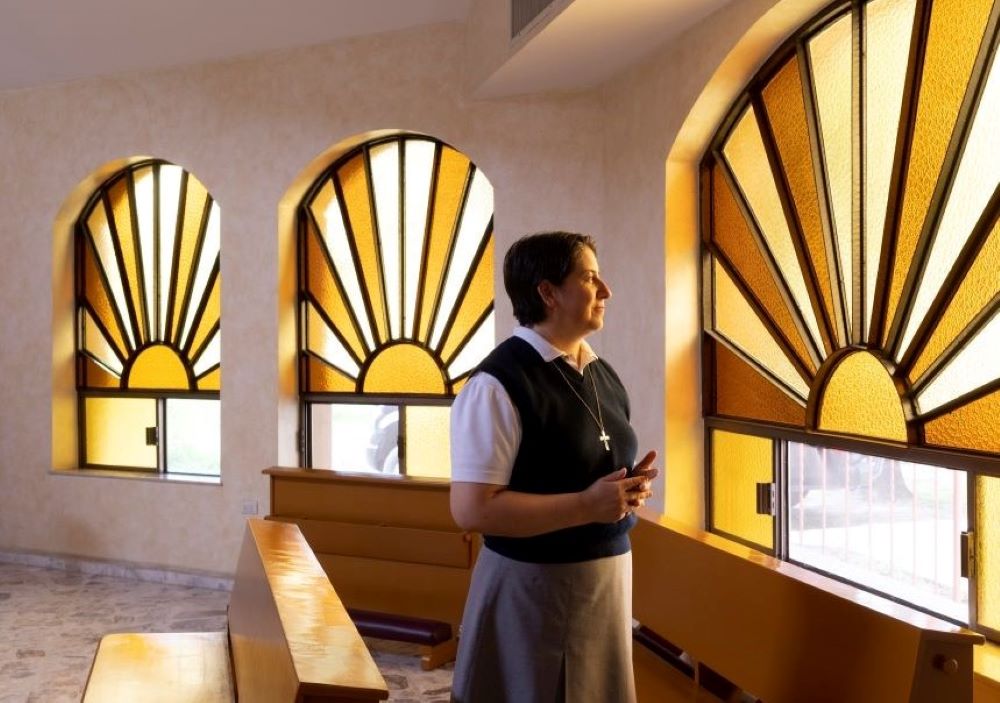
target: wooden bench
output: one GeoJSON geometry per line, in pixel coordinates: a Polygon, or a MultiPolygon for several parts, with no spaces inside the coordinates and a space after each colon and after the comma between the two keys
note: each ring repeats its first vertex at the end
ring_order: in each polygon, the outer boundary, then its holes
{"type": "Polygon", "coordinates": [[[448,623],[424,618],[401,616],[385,613],[348,608],[348,613],[361,635],[376,638],[411,643],[417,645],[421,654],[421,665],[424,670],[431,670],[454,660],[457,652],[457,642],[448,623]]]}
{"type": "Polygon", "coordinates": [[[293,525],[249,519],[238,562],[229,608],[228,633],[107,634],[99,645],[84,694],[84,703],[129,702],[211,703],[217,701],[248,703],[291,703],[376,701],[388,698],[388,689],[361,637],[300,531],[293,525]]]}
{"type": "Polygon", "coordinates": [[[634,617],[645,627],[689,655],[696,677],[703,663],[756,698],[771,703],[827,702],[876,703],[963,703],[972,701],[973,675],[973,647],[985,641],[980,634],[822,576],[710,534],[688,528],[664,518],[645,515],[632,533],[634,617]]]}

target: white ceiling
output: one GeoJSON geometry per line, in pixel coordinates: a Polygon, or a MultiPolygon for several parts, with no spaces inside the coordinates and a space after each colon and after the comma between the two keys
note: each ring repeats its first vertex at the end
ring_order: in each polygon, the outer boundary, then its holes
{"type": "Polygon", "coordinates": [[[324,43],[344,37],[391,31],[423,24],[465,20],[472,0],[0,0],[0,90],[35,86],[58,81],[224,59],[264,51],[324,43]]]}

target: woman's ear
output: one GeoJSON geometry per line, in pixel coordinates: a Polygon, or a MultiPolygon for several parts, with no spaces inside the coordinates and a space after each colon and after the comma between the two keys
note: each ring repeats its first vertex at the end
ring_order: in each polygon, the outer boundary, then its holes
{"type": "Polygon", "coordinates": [[[548,310],[555,306],[555,287],[549,280],[542,280],[538,285],[536,289],[543,303],[548,310]]]}

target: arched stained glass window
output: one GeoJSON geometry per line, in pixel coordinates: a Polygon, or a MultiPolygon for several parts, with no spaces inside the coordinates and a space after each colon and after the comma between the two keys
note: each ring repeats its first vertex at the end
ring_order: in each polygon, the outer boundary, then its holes
{"type": "Polygon", "coordinates": [[[220,209],[202,184],[179,166],[156,160],[138,162],[114,174],[91,197],[76,223],[77,357],[81,467],[128,469],[189,474],[219,475],[220,319],[220,209]]]}
{"type": "MultiPolygon", "coordinates": [[[[784,439],[851,449],[851,456],[822,455],[815,465],[838,471],[844,492],[867,487],[911,496],[916,507],[931,467],[854,470],[857,453],[941,459],[935,462],[967,469],[981,456],[1000,467],[1000,434],[994,428],[1000,400],[1000,66],[996,58],[1000,9],[992,0],[854,0],[829,7],[774,54],[735,103],[703,161],[705,412],[714,433],[734,430],[774,439],[776,466],[796,452],[784,439]]],[[[789,473],[775,472],[786,491],[773,512],[804,506],[812,479],[806,471],[798,488],[789,473]]],[[[946,472],[940,476],[956,505],[963,501],[979,506],[968,527],[975,532],[986,503],[966,500],[965,472],[946,472]]],[[[1000,594],[980,587],[979,623],[995,631],[1000,628],[1000,594]]],[[[780,552],[781,534],[763,541],[732,529],[735,535],[780,552]]],[[[712,482],[730,471],[711,456],[712,482]]],[[[953,529],[956,555],[961,519],[956,513],[953,529]]],[[[973,492],[985,501],[989,491],[971,481],[973,492]]]]}
{"type": "Polygon", "coordinates": [[[493,189],[487,178],[466,156],[438,140],[416,135],[397,135],[366,142],[343,155],[315,181],[300,206],[299,220],[300,387],[305,401],[307,434],[305,446],[307,464],[330,468],[445,477],[451,473],[448,455],[448,406],[474,367],[493,348],[493,189]]]}

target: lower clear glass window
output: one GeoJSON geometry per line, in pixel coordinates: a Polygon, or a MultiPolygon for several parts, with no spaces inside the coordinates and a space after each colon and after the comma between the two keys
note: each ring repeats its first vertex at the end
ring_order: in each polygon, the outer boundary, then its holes
{"type": "Polygon", "coordinates": [[[220,401],[216,399],[166,399],[166,469],[167,473],[219,476],[221,451],[220,442],[220,401]]]}

